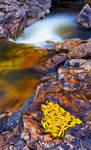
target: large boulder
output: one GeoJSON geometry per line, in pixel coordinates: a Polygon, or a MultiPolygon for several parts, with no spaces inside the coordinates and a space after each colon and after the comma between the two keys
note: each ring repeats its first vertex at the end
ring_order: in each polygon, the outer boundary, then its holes
{"type": "Polygon", "coordinates": [[[91,8],[87,3],[83,8],[79,14],[77,18],[77,23],[81,25],[86,28],[91,28],[91,8]]]}
{"type": "Polygon", "coordinates": [[[25,27],[32,24],[37,20],[43,17],[47,14],[49,13],[49,11],[51,4],[51,0],[41,0],[43,1],[39,0],[0,0],[0,38],[6,38],[10,37],[15,38],[23,31],[25,27]]]}

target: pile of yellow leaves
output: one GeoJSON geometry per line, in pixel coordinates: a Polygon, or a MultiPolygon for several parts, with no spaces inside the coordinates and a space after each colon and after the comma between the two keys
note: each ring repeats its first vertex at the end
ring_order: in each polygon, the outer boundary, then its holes
{"type": "Polygon", "coordinates": [[[78,118],[77,118],[73,115],[72,115],[68,112],[63,109],[63,108],[59,106],[59,104],[54,103],[51,101],[47,101],[46,104],[42,104],[41,107],[41,109],[43,113],[43,117],[41,121],[41,123],[46,132],[50,132],[54,137],[63,137],[64,135],[64,131],[68,129],[70,127],[74,126],[78,124],[80,124],[83,122],[78,118]]]}

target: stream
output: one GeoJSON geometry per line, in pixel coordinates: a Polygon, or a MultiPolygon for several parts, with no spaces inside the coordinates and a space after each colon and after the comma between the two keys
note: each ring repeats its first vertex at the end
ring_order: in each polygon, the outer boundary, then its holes
{"type": "Polygon", "coordinates": [[[24,30],[24,36],[20,37],[17,38],[16,41],[12,40],[0,42],[0,113],[6,112],[6,113],[17,110],[25,101],[26,99],[32,95],[36,88],[41,82],[40,79],[44,74],[45,73],[36,71],[34,68],[35,65],[38,64],[44,60],[44,57],[48,55],[47,53],[40,49],[43,48],[52,48],[52,46],[48,45],[46,42],[47,40],[56,42],[60,41],[64,41],[65,39],[72,38],[80,38],[85,40],[91,37],[91,33],[90,29],[85,29],[81,27],[76,24],[76,13],[66,12],[57,12],[49,15],[46,18],[36,22],[36,23],[28,27],[24,30]]]}

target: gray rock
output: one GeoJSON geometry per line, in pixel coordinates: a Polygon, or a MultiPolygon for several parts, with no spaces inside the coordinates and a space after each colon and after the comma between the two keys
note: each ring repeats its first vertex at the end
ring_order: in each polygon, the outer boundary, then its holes
{"type": "Polygon", "coordinates": [[[2,28],[4,27],[0,25],[0,38],[3,39],[7,39],[9,36],[10,35],[8,31],[6,30],[8,29],[2,28]]]}
{"type": "Polygon", "coordinates": [[[5,16],[6,15],[2,12],[0,12],[0,23],[2,23],[5,16]]]}
{"type": "Polygon", "coordinates": [[[79,14],[77,18],[77,23],[81,25],[86,28],[91,28],[91,8],[87,3],[83,8],[79,14]]]}
{"type": "Polygon", "coordinates": [[[0,26],[2,26],[0,33],[0,37],[1,39],[4,38],[4,39],[10,37],[15,38],[20,35],[23,31],[26,26],[27,28],[27,26],[32,24],[36,21],[43,17],[45,17],[45,15],[49,13],[49,10],[51,6],[51,0],[0,0],[0,26]],[[7,37],[6,30],[8,34],[9,33],[7,37]]]}

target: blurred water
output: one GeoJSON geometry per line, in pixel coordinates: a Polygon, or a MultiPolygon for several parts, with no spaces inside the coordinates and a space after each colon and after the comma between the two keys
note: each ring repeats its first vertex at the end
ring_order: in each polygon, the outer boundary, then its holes
{"type": "Polygon", "coordinates": [[[17,38],[16,41],[13,41],[17,43],[22,43],[33,44],[39,46],[45,43],[46,40],[55,41],[53,42],[62,41],[64,40],[63,37],[58,34],[56,30],[60,27],[66,25],[71,26],[69,25],[74,26],[76,26],[75,21],[75,16],[71,14],[67,14],[63,13],[64,14],[60,13],[56,13],[58,14],[54,14],[50,15],[44,19],[41,20],[37,22],[29,27],[26,28],[24,32],[24,36],[17,38]]]}
{"type": "Polygon", "coordinates": [[[47,16],[46,18],[39,21],[38,21],[32,25],[28,27],[24,30],[24,36],[21,36],[16,39],[16,41],[10,40],[16,43],[23,43],[32,44],[36,46],[43,47],[47,47],[46,42],[47,40],[56,42],[61,41],[63,41],[68,38],[73,38],[78,37],[83,39],[87,39],[91,37],[91,33],[90,29],[85,29],[81,27],[76,24],[76,14],[67,12],[65,13],[59,12],[61,13],[55,13],[47,16]]]}
{"type": "Polygon", "coordinates": [[[42,75],[43,74],[35,70],[34,67],[35,65],[40,63],[46,54],[46,51],[45,53],[36,47],[30,46],[31,45],[13,43],[8,41],[2,41],[4,42],[0,42],[0,113],[7,112],[15,111],[15,110],[19,109],[20,106],[24,104],[25,100],[32,95],[36,88],[40,83],[40,79],[42,75]]]}

